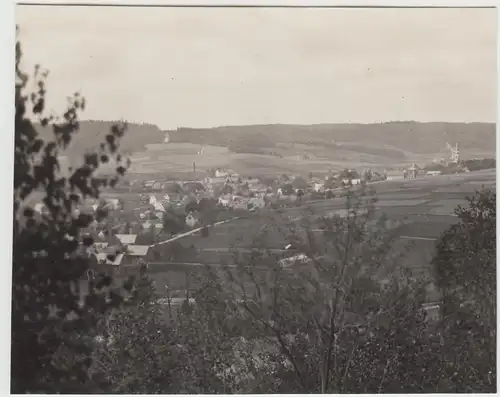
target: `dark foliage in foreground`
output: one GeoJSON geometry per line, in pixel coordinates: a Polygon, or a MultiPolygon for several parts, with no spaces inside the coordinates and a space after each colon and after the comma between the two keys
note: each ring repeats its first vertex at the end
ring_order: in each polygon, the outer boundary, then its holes
{"type": "Polygon", "coordinates": [[[94,219],[85,214],[75,215],[74,208],[87,197],[98,197],[100,187],[113,186],[126,167],[117,151],[119,140],[124,133],[124,126],[114,125],[98,152],[86,154],[82,165],[66,174],[60,167],[57,157],[69,144],[79,128],[78,113],[85,108],[85,99],[78,94],[70,98],[68,108],[60,118],[45,114],[46,84],[47,73],[36,66],[32,80],[20,70],[21,46],[17,42],[16,51],[15,134],[13,256],[11,389],[13,393],[31,393],[80,391],[80,385],[85,382],[90,354],[87,341],[99,316],[107,307],[120,301],[120,296],[109,289],[111,281],[108,277],[102,277],[89,285],[87,297],[81,298],[80,283],[89,265],[84,250],[93,242],[80,234],[94,219]],[[82,359],[71,363],[71,372],[53,362],[54,353],[62,346],[69,346],[82,359]],[[94,175],[99,165],[111,161],[116,162],[116,176],[109,178],[99,178],[94,175]],[[50,140],[41,139],[32,122],[35,117],[42,125],[52,127],[54,137],[50,140]],[[42,200],[46,210],[37,214],[30,204],[42,200]],[[27,92],[27,82],[34,83],[35,91],[27,92]]]}
{"type": "Polygon", "coordinates": [[[443,295],[443,306],[442,311],[443,319],[442,328],[446,359],[451,367],[448,371],[450,383],[454,385],[450,391],[489,392],[496,392],[496,216],[496,193],[485,189],[469,199],[468,207],[458,207],[455,212],[460,221],[444,233],[437,247],[438,252],[434,260],[438,284],[443,295]]]}

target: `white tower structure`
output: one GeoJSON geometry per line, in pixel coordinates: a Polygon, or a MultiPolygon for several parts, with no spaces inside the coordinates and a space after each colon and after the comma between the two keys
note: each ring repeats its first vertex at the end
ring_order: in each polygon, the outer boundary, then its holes
{"type": "Polygon", "coordinates": [[[460,159],[460,153],[458,143],[456,143],[455,147],[452,147],[448,142],[447,144],[446,142],[447,148],[450,152],[450,158],[451,162],[458,163],[460,159]]]}

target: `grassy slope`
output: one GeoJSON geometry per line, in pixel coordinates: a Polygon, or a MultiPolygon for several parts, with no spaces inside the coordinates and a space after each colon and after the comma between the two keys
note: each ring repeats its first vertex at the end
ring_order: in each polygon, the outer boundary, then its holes
{"type": "MultiPolygon", "coordinates": [[[[458,141],[464,157],[487,155],[494,156],[495,140],[495,125],[484,123],[436,123],[392,122],[379,124],[327,124],[306,126],[294,125],[265,125],[222,127],[203,129],[182,128],[169,132],[172,145],[162,145],[166,133],[156,126],[147,124],[129,124],[129,129],[121,143],[121,151],[136,158],[142,168],[137,171],[143,173],[171,172],[184,173],[192,170],[192,162],[196,161],[200,171],[210,167],[228,166],[239,172],[247,171],[262,174],[287,172],[318,171],[360,164],[372,167],[405,164],[412,162],[428,162],[435,156],[446,155],[444,147],[447,140],[451,144],[458,141]],[[257,149],[251,153],[235,153],[219,146],[257,149]],[[197,151],[204,145],[211,145],[203,155],[197,155],[197,151]],[[266,154],[258,154],[262,148],[266,154]]],[[[95,149],[102,142],[112,123],[100,121],[83,121],[80,129],[66,154],[71,159],[81,159],[81,154],[90,149],[95,149]]],[[[50,137],[50,129],[38,128],[45,137],[50,137]]]]}
{"type": "Polygon", "coordinates": [[[495,141],[495,125],[486,123],[428,123],[406,122],[392,122],[377,124],[325,124],[305,126],[295,125],[267,125],[224,127],[208,129],[193,129],[183,128],[170,132],[171,141],[224,145],[246,136],[245,141],[258,141],[263,136],[274,143],[285,142],[291,142],[321,146],[328,145],[335,146],[332,140],[344,144],[348,143],[360,146],[373,145],[377,147],[388,146],[387,150],[409,151],[415,153],[424,153],[435,152],[436,146],[443,147],[446,141],[452,142],[459,141],[462,148],[471,148],[491,150],[491,146],[495,141]],[[248,137],[254,135],[255,139],[248,137]]]}

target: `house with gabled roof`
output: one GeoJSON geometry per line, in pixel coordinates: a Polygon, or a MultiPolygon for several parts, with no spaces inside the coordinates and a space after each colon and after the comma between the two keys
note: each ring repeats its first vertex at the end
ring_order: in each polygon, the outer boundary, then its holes
{"type": "Polygon", "coordinates": [[[136,269],[141,266],[146,264],[148,260],[151,256],[152,251],[150,245],[134,245],[127,245],[124,250],[124,256],[121,263],[121,267],[124,268],[123,272],[127,274],[127,269],[136,269]]]}
{"type": "Polygon", "coordinates": [[[133,244],[134,244],[137,238],[137,234],[116,234],[115,236],[121,243],[126,245],[133,244]]]}
{"type": "Polygon", "coordinates": [[[144,257],[148,254],[150,247],[149,245],[137,245],[131,244],[126,246],[125,253],[126,256],[139,257],[144,257]]]}

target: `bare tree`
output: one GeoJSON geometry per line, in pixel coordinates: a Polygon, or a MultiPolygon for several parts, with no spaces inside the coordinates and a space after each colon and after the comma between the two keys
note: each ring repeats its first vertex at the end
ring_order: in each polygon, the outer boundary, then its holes
{"type": "MultiPolygon", "coordinates": [[[[311,216],[305,217],[299,228],[289,222],[283,226],[295,239],[295,257],[286,261],[280,260],[271,254],[256,254],[236,262],[236,269],[227,267],[225,284],[243,316],[252,320],[255,326],[260,327],[264,339],[270,341],[278,349],[273,361],[288,379],[282,392],[317,392],[324,393],[354,391],[367,392],[380,392],[393,381],[402,357],[399,347],[387,350],[383,341],[389,333],[396,335],[410,320],[419,322],[420,330],[424,320],[418,304],[422,301],[421,289],[412,284],[406,273],[397,267],[406,250],[399,253],[392,252],[391,247],[396,237],[395,226],[383,219],[376,219],[373,194],[364,188],[356,193],[349,192],[344,210],[330,216],[321,216],[311,220],[311,216]],[[359,374],[359,368],[366,368],[365,384],[361,385],[353,374],[359,374]],[[376,340],[379,349],[368,357],[371,343],[376,340]],[[312,228],[322,227],[324,233],[318,238],[312,228]]],[[[274,225],[280,224],[275,218],[274,225]]]]}

